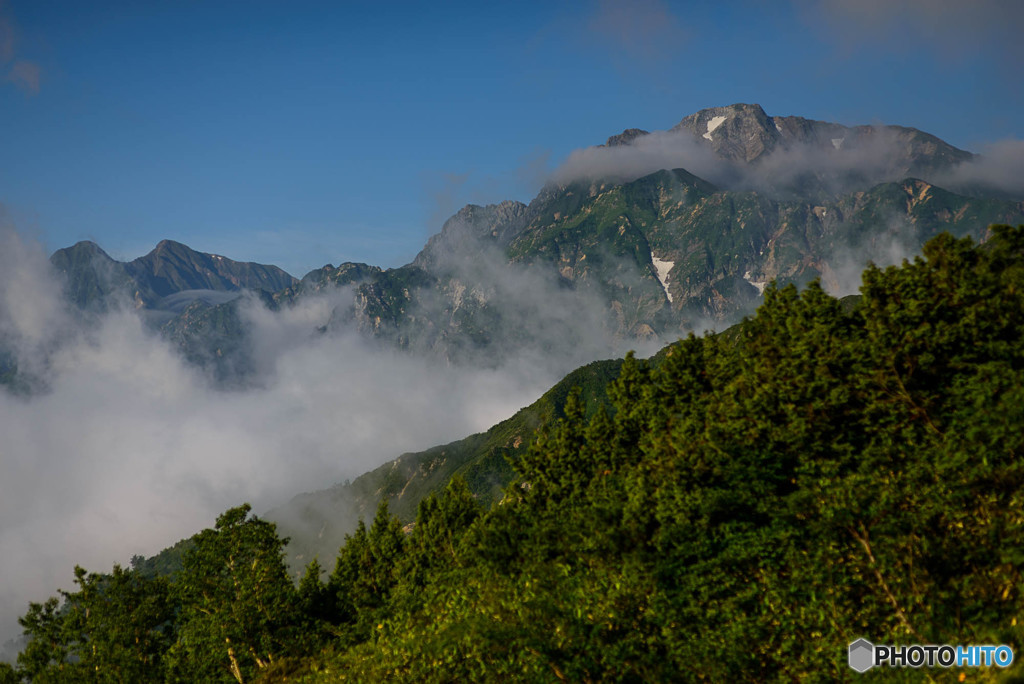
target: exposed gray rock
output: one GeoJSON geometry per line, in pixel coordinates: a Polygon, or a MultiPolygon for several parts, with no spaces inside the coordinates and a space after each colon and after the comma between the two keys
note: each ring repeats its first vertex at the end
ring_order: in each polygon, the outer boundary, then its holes
{"type": "Polygon", "coordinates": [[[609,137],[604,146],[609,147],[628,145],[633,143],[638,138],[649,135],[648,131],[637,128],[624,129],[622,133],[609,137]]]}

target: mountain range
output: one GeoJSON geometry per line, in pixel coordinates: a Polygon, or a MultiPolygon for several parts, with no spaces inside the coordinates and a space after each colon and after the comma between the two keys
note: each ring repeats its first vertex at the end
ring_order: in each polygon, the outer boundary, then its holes
{"type": "MultiPolygon", "coordinates": [[[[640,345],[655,349],[691,331],[729,327],[756,308],[768,283],[802,285],[818,277],[832,293],[852,294],[866,262],[892,263],[915,254],[926,240],[944,231],[983,240],[990,223],[1024,224],[1024,200],[980,185],[940,184],[977,157],[917,129],[894,126],[847,126],[795,117],[768,116],[759,105],[738,104],[701,110],[663,132],[630,128],[572,156],[528,205],[514,200],[486,206],[468,205],[449,218],[409,265],[388,269],[360,263],[328,264],[297,279],[275,266],[235,261],[164,239],[149,254],[129,262],[115,261],[93,242],[82,242],[54,253],[50,262],[61,276],[69,304],[87,316],[119,306],[138,309],[146,321],[222,384],[239,387],[257,372],[241,307],[254,299],[273,312],[331,293],[331,312],[310,334],[358,333],[375,343],[460,364],[495,366],[519,354],[547,355],[567,350],[576,366],[640,345]]],[[[392,497],[396,512],[411,519],[417,501],[459,472],[466,475],[476,495],[490,501],[511,476],[504,459],[524,449],[541,414],[556,415],[573,375],[537,403],[482,435],[400,458],[353,482],[303,496],[278,512],[285,528],[294,538],[322,540],[297,543],[297,555],[331,552],[356,518],[373,510],[379,497],[392,497]],[[345,520],[323,535],[329,519],[345,520]]],[[[0,379],[17,385],[18,367],[11,354],[0,354],[0,379]]],[[[600,375],[602,388],[619,367],[613,362],[577,372],[600,375]]]]}
{"type": "MultiPolygon", "coordinates": [[[[465,207],[448,219],[409,265],[386,269],[363,263],[326,264],[297,279],[280,268],[201,253],[169,240],[132,262],[118,262],[93,243],[80,243],[51,255],[71,304],[86,315],[128,305],[224,387],[245,386],[258,372],[243,308],[250,301],[277,312],[329,294],[330,314],[308,334],[322,336],[353,332],[376,344],[463,365],[499,367],[508,359],[565,353],[568,367],[581,366],[536,402],[484,433],[401,457],[353,480],[301,496],[270,514],[290,537],[293,566],[313,556],[330,558],[360,517],[369,517],[383,498],[402,520],[413,520],[418,502],[460,474],[480,502],[493,502],[513,476],[509,462],[522,456],[537,426],[559,416],[570,387],[582,385],[589,412],[607,401],[603,387],[618,374],[622,361],[592,361],[640,345],[656,350],[690,331],[728,328],[757,307],[768,283],[803,285],[817,278],[833,294],[853,294],[866,262],[895,263],[918,252],[924,243],[942,231],[983,241],[990,223],[1024,223],[1024,199],[984,185],[952,181],[978,157],[923,131],[897,126],[848,126],[793,117],[770,117],[756,104],[735,104],[696,112],[664,132],[630,128],[570,157],[532,201],[465,207]]],[[[17,371],[7,359],[3,379],[11,382],[17,371]]]]}
{"type": "Polygon", "coordinates": [[[977,186],[946,188],[936,184],[976,157],[917,129],[894,126],[847,126],[795,117],[768,116],[759,105],[740,104],[701,110],[661,133],[630,129],[574,156],[528,205],[514,200],[486,206],[468,205],[450,218],[410,264],[389,270],[359,263],[329,264],[297,280],[277,267],[237,262],[165,240],[150,253],[129,263],[116,262],[91,242],[56,251],[51,260],[65,278],[69,300],[82,309],[106,308],[116,296],[140,309],[196,363],[213,366],[223,381],[247,370],[245,328],[238,319],[238,293],[252,291],[271,308],[290,305],[331,288],[349,286],[350,295],[335,307],[323,330],[353,329],[386,345],[443,358],[449,363],[494,363],[527,349],[543,353],[557,346],[620,351],[644,340],[671,340],[686,332],[731,324],[753,311],[767,282],[802,284],[819,277],[831,292],[853,293],[860,269],[867,261],[890,262],[912,254],[929,238],[942,231],[982,238],[988,224],[1024,221],[1024,202],[977,186]]]}
{"type": "Polygon", "coordinates": [[[51,257],[52,265],[66,277],[65,289],[69,300],[80,308],[107,307],[113,297],[125,294],[136,308],[160,310],[175,310],[183,300],[182,294],[196,292],[195,299],[201,299],[207,292],[234,293],[246,290],[278,291],[296,284],[297,280],[276,266],[237,262],[219,255],[200,253],[178,242],[163,240],[148,254],[126,263],[114,260],[95,243],[84,241],[57,251],[51,257]]]}
{"type": "MultiPolygon", "coordinates": [[[[544,378],[562,377],[534,402],[482,432],[383,461],[407,446],[383,448],[362,475],[299,495],[265,514],[290,540],[285,553],[294,579],[313,558],[304,586],[356,541],[392,513],[396,538],[416,539],[423,530],[424,511],[454,492],[478,509],[502,512],[534,495],[530,476],[551,472],[553,492],[584,452],[570,441],[571,426],[586,424],[593,457],[612,424],[627,437],[657,442],[660,430],[630,425],[629,405],[693,405],[704,375],[675,386],[681,368],[707,361],[677,355],[686,349],[720,354],[718,372],[749,365],[746,391],[771,386],[775,426],[799,436],[803,420],[843,430],[843,421],[818,415],[812,391],[807,414],[794,415],[787,375],[758,344],[786,345],[803,335],[817,335],[823,350],[872,316],[907,315],[912,335],[865,327],[859,353],[872,362],[933,333],[914,318],[938,299],[957,337],[956,353],[973,354],[975,320],[957,312],[976,259],[1009,284],[1006,302],[1015,296],[1007,245],[1020,243],[1006,224],[1024,224],[1024,195],[986,184],[971,169],[985,160],[918,129],[895,126],[856,126],[767,115],[758,104],[736,104],[696,112],[663,132],[629,128],[570,156],[531,201],[466,206],[447,220],[410,263],[393,269],[352,262],[313,269],[300,279],[273,265],[237,261],[166,240],[138,259],[119,262],[91,241],[58,250],[49,259],[67,306],[54,337],[17,338],[0,326],[0,384],[20,394],[48,393],[47,375],[78,359],[55,353],[66,338],[101,345],[104,315],[115,312],[137,332],[135,313],[148,330],[128,343],[160,336],[212,382],[192,377],[218,404],[230,391],[273,386],[266,362],[265,321],[280,323],[271,345],[292,334],[316,341],[316,352],[330,350],[318,364],[341,364],[339,349],[352,342],[423,359],[488,372],[545,365],[544,378]],[[930,240],[929,258],[897,269],[867,271],[863,297],[856,295],[864,265],[913,259],[930,240]],[[981,249],[935,237],[944,232],[989,244],[981,249]],[[926,265],[939,274],[936,287],[912,280],[926,265]],[[829,333],[819,326],[818,313],[843,324],[829,333]],[[944,258],[959,259],[955,277],[941,267],[944,258]],[[647,361],[621,358],[629,348],[640,348],[647,361]],[[681,337],[710,329],[722,332],[675,343],[681,337]],[[839,303],[807,285],[816,279],[839,303]],[[911,289],[889,295],[886,282],[911,289]],[[808,306],[794,319],[795,301],[808,306]]],[[[183,540],[151,559],[132,558],[132,566],[149,579],[176,573],[201,536],[183,540]]],[[[929,413],[904,389],[870,377],[886,407],[893,403],[912,420],[929,413]]],[[[966,401],[983,419],[1007,369],[979,370],[979,395],[966,401]]],[[[937,337],[923,347],[930,351],[901,370],[908,381],[948,355],[937,337]]],[[[725,416],[740,432],[765,405],[736,403],[733,414],[709,415],[710,426],[725,416]]],[[[346,434],[337,445],[338,474],[351,466],[346,434]]],[[[997,306],[990,310],[973,294],[990,323],[1012,327],[997,306]]],[[[963,389],[936,374],[935,386],[956,397],[963,389]]],[[[316,405],[334,420],[339,410],[331,394],[316,405]]],[[[830,392],[827,401],[849,402],[856,414],[862,407],[842,392],[830,392]]],[[[1012,418],[992,418],[992,430],[1014,430],[1012,418]]],[[[809,385],[836,374],[810,366],[809,385]]],[[[352,394],[344,374],[334,374],[331,386],[352,394]]],[[[734,387],[721,385],[722,406],[731,405],[734,387]]],[[[748,434],[740,456],[761,442],[748,434]]],[[[991,347],[1001,349],[1009,333],[997,333],[991,347]]],[[[303,354],[301,345],[286,342],[284,353],[303,354]]],[[[588,513],[568,526],[586,527],[588,513]]],[[[637,449],[615,456],[633,460],[637,449]]],[[[333,459],[335,440],[324,451],[333,459]]]]}

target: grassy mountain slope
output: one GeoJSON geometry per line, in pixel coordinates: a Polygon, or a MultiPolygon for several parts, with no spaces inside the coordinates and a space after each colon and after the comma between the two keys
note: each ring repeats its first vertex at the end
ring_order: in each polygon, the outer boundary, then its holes
{"type": "Polygon", "coordinates": [[[622,360],[595,361],[570,373],[535,402],[488,430],[445,445],[403,455],[351,481],[323,490],[298,495],[285,506],[267,513],[266,517],[277,522],[283,534],[290,538],[289,553],[293,569],[299,570],[313,557],[332,559],[347,536],[355,530],[358,520],[371,518],[381,501],[387,501],[391,511],[406,523],[414,520],[418,506],[423,499],[442,490],[455,477],[463,478],[478,501],[488,506],[500,499],[503,489],[514,477],[512,465],[528,448],[538,427],[561,417],[568,394],[575,387],[580,387],[588,413],[596,411],[598,404],[607,404],[606,385],[617,377],[622,360]]]}

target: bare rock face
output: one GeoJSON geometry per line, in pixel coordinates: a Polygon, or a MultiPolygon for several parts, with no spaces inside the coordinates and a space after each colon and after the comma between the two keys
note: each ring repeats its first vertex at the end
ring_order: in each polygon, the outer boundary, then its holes
{"type": "Polygon", "coordinates": [[[424,248],[414,260],[413,265],[427,271],[442,270],[463,259],[477,256],[490,246],[504,247],[526,226],[528,206],[520,202],[507,200],[498,204],[485,206],[467,205],[446,221],[441,231],[430,238],[424,248]]]}
{"type": "Polygon", "coordinates": [[[954,147],[936,137],[913,128],[889,125],[847,127],[839,124],[790,116],[768,116],[758,104],[734,104],[729,106],[705,109],[686,117],[671,130],[688,132],[728,162],[750,165],[766,165],[775,161],[779,166],[812,162],[824,173],[834,174],[855,169],[864,177],[857,180],[866,184],[895,181],[908,177],[924,177],[973,158],[973,154],[954,147]]]}
{"type": "Polygon", "coordinates": [[[648,131],[637,128],[625,129],[622,133],[616,135],[610,136],[602,147],[611,147],[622,146],[632,144],[638,138],[649,135],[648,131]]]}
{"type": "Polygon", "coordinates": [[[222,291],[231,291],[245,289],[272,292],[297,284],[297,280],[278,267],[248,262],[237,262],[222,256],[198,252],[180,243],[163,239],[150,253],[127,264],[126,268],[133,278],[148,285],[156,294],[162,297],[186,290],[204,289],[222,291]]]}
{"type": "Polygon", "coordinates": [[[69,248],[58,250],[51,256],[51,262],[66,278],[66,290],[71,301],[80,307],[105,309],[116,295],[126,295],[140,309],[160,308],[167,298],[194,291],[239,292],[243,290],[274,292],[297,285],[298,281],[279,267],[248,262],[239,262],[217,255],[203,253],[171,240],[163,240],[148,254],[129,262],[117,262],[92,242],[81,242],[69,248]]]}
{"type": "Polygon", "coordinates": [[[685,130],[708,143],[718,156],[733,162],[749,163],[772,151],[779,145],[782,135],[761,107],[756,104],[735,104],[729,106],[704,109],[685,118],[670,130],[675,131],[685,130]]]}

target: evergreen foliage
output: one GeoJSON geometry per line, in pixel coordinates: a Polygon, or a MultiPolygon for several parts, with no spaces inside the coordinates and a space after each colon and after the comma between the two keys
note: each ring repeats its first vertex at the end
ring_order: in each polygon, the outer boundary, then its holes
{"type": "MultiPolygon", "coordinates": [[[[944,235],[929,242],[922,257],[898,267],[867,269],[860,299],[841,304],[813,282],[803,290],[769,287],[760,311],[731,334],[682,340],[651,363],[628,356],[608,391],[611,406],[585,411],[578,392],[570,393],[560,415],[551,415],[526,453],[513,460],[517,475],[500,502],[485,510],[460,478],[420,503],[413,527],[404,530],[384,502],[372,523],[346,538],[326,585],[315,562],[296,588],[287,578],[274,525],[248,517],[248,506],[233,509],[196,537],[179,574],[169,581],[118,568],[107,577],[76,570],[77,590],[32,606],[21,622],[31,639],[14,674],[37,681],[696,681],[829,681],[847,679],[846,645],[861,636],[877,643],[1007,644],[1022,652],[1024,517],[1024,227],[995,226],[983,247],[944,235]]],[[[896,680],[995,681],[996,672],[952,669],[875,671],[867,675],[896,680]]]]}

